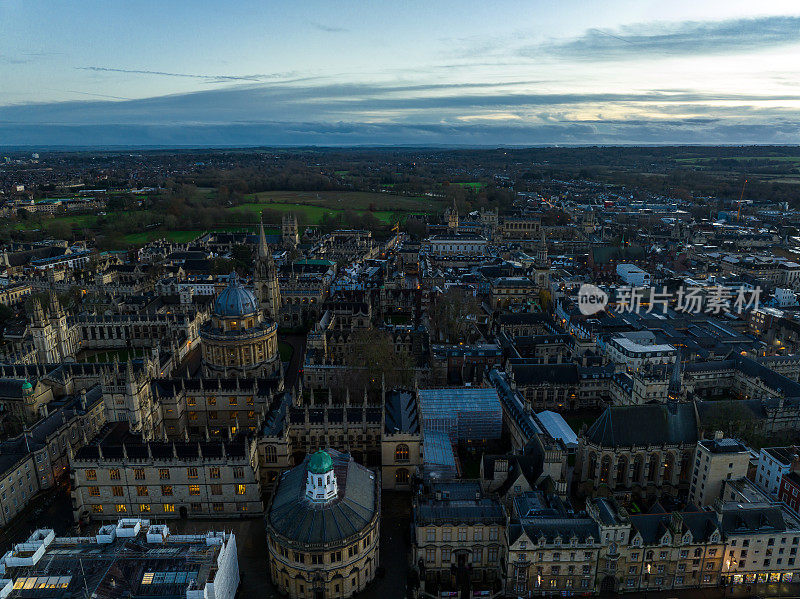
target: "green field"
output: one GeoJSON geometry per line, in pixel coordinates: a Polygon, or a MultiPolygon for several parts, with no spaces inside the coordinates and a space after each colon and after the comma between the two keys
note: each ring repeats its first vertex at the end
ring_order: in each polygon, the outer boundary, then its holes
{"type": "MultiPolygon", "coordinates": [[[[334,215],[349,210],[361,213],[369,212],[376,218],[388,224],[404,220],[408,215],[432,213],[442,209],[441,202],[436,199],[414,196],[404,196],[388,193],[362,192],[331,192],[276,191],[252,194],[247,197],[248,203],[225,209],[230,212],[241,215],[249,220],[266,209],[302,214],[306,223],[310,225],[319,224],[325,214],[334,215]]],[[[90,229],[98,227],[98,218],[113,220],[118,213],[109,212],[103,217],[93,214],[69,215],[41,219],[36,218],[8,223],[9,228],[20,231],[42,229],[49,231],[62,226],[77,226],[90,229]]],[[[178,230],[168,231],[156,229],[129,233],[123,236],[124,242],[133,245],[143,244],[163,237],[178,244],[190,241],[203,232],[199,230],[178,230]]],[[[209,196],[215,190],[201,187],[200,192],[209,196]]],[[[148,212],[147,211],[126,211],[127,215],[148,212]]],[[[227,227],[219,230],[237,230],[241,227],[227,227]]]]}
{"type": "Polygon", "coordinates": [[[308,224],[318,224],[325,214],[334,214],[349,210],[357,212],[369,212],[382,221],[390,223],[400,220],[409,213],[428,213],[441,210],[440,201],[422,197],[366,192],[325,192],[277,191],[254,194],[248,198],[253,202],[230,209],[234,211],[259,213],[265,209],[302,214],[308,224]]]}
{"type": "Polygon", "coordinates": [[[286,362],[290,361],[293,353],[293,349],[291,345],[283,341],[278,341],[278,348],[281,360],[281,361],[286,362]]]}
{"type": "Polygon", "coordinates": [[[392,194],[368,192],[341,192],[327,191],[315,192],[293,191],[276,191],[274,192],[263,192],[252,195],[253,199],[261,203],[278,204],[297,204],[323,207],[336,210],[350,209],[357,211],[369,210],[373,206],[376,210],[411,211],[433,212],[440,209],[440,202],[434,199],[417,196],[405,196],[392,194]]]}
{"type": "Polygon", "coordinates": [[[487,185],[486,183],[482,182],[460,182],[456,183],[450,183],[450,185],[458,186],[470,189],[474,191],[479,191],[487,185]]]}
{"type": "Polygon", "coordinates": [[[120,350],[98,351],[89,351],[81,352],[77,359],[78,362],[112,362],[115,356],[120,362],[124,362],[128,360],[144,356],[144,350],[140,349],[118,349],[120,350]]]}
{"type": "Polygon", "coordinates": [[[759,161],[768,162],[772,161],[777,162],[785,162],[800,163],[800,156],[756,156],[752,157],[707,157],[685,158],[675,158],[676,162],[691,164],[697,164],[713,162],[720,160],[732,160],[738,162],[759,161]]]}
{"type": "Polygon", "coordinates": [[[177,230],[171,231],[153,230],[144,232],[128,234],[124,236],[125,242],[133,245],[146,243],[154,240],[163,238],[176,243],[187,243],[203,233],[205,231],[197,230],[177,230]]]}
{"type": "MultiPolygon", "coordinates": [[[[319,224],[325,214],[333,215],[337,213],[344,212],[345,209],[334,209],[317,206],[312,206],[303,204],[258,202],[259,203],[246,204],[230,209],[233,211],[244,213],[251,213],[260,214],[263,210],[268,209],[283,212],[290,212],[298,214],[303,214],[307,223],[312,225],[319,224]]],[[[402,213],[397,214],[389,211],[375,211],[371,213],[378,219],[388,223],[395,222],[402,213]]],[[[365,212],[365,210],[361,210],[358,212],[365,212]]]]}

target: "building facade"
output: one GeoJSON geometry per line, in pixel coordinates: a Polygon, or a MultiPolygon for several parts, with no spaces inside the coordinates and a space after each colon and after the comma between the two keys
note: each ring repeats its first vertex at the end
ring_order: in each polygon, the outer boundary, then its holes
{"type": "Polygon", "coordinates": [[[269,507],[267,517],[267,540],[270,577],[279,590],[292,598],[349,597],[365,588],[373,579],[379,564],[380,476],[353,461],[349,455],[333,450],[320,450],[281,476],[269,507]]]}

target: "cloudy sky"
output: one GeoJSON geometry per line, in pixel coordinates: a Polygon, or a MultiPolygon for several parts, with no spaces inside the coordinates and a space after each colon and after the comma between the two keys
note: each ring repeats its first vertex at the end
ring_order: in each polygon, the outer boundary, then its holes
{"type": "Polygon", "coordinates": [[[800,4],[795,0],[658,0],[494,0],[252,1],[158,0],[94,1],[0,0],[0,145],[131,145],[412,144],[493,145],[660,143],[800,143],[800,4]]]}

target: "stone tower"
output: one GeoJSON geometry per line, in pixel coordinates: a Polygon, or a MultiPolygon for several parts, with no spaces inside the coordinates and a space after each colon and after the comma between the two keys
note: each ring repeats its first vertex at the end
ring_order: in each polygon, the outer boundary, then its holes
{"type": "Polygon", "coordinates": [[[535,258],[537,265],[540,265],[544,267],[548,266],[548,250],[547,245],[546,234],[543,227],[541,230],[541,236],[539,241],[536,246],[536,253],[535,258]]]}
{"type": "Polygon", "coordinates": [[[61,358],[55,332],[51,323],[46,316],[40,301],[36,298],[33,303],[31,331],[34,345],[37,351],[37,361],[44,363],[52,363],[59,362],[61,358]]]}
{"type": "Polygon", "coordinates": [[[50,325],[53,330],[53,338],[57,346],[60,361],[72,361],[76,353],[76,346],[75,337],[69,325],[66,313],[58,300],[56,293],[51,291],[50,297],[49,314],[50,325]]]}
{"type": "Polygon", "coordinates": [[[287,213],[282,218],[282,243],[288,248],[293,248],[297,246],[299,242],[298,222],[294,213],[287,213]]]}
{"type": "Polygon", "coordinates": [[[254,286],[257,298],[263,314],[274,321],[278,320],[281,302],[280,297],[280,292],[277,275],[277,269],[267,243],[262,222],[259,226],[259,235],[254,274],[254,286]]]}
{"type": "Polygon", "coordinates": [[[456,202],[454,198],[452,207],[448,213],[448,228],[454,233],[458,231],[459,225],[459,217],[456,202]]]}

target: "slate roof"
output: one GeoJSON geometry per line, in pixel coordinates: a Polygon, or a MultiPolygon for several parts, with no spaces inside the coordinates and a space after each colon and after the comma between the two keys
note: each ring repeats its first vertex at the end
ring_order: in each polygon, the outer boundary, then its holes
{"type": "Polygon", "coordinates": [[[414,509],[414,520],[417,525],[440,524],[496,523],[501,524],[505,523],[505,512],[501,504],[495,499],[484,497],[481,492],[479,484],[473,481],[456,481],[432,484],[428,494],[420,498],[418,506],[414,509]]]}
{"type": "MultiPolygon", "coordinates": [[[[0,398],[19,399],[23,397],[22,387],[26,380],[27,379],[0,379],[0,398]]],[[[35,379],[32,384],[35,384],[35,379]]]]}
{"type": "Polygon", "coordinates": [[[600,536],[597,524],[591,518],[578,518],[563,517],[559,518],[527,518],[519,520],[511,520],[508,530],[509,544],[514,543],[524,531],[532,542],[537,542],[543,537],[548,544],[554,543],[556,538],[561,538],[562,542],[567,542],[574,537],[581,543],[587,543],[590,537],[594,544],[599,542],[600,536]]]}
{"type": "Polygon", "coordinates": [[[385,407],[385,433],[389,434],[396,433],[418,433],[420,429],[416,401],[414,393],[405,391],[394,391],[387,395],[385,407]]]}
{"type": "Polygon", "coordinates": [[[373,472],[351,460],[349,454],[327,449],[333,462],[338,490],[338,496],[326,503],[314,503],[305,497],[308,455],[302,464],[283,473],[279,481],[267,518],[268,526],[283,537],[300,544],[322,544],[340,541],[358,533],[368,525],[379,508],[378,480],[373,472]]]}
{"type": "Polygon", "coordinates": [[[577,384],[579,381],[578,369],[577,365],[569,363],[561,364],[513,364],[512,362],[511,366],[514,382],[518,385],[534,385],[543,383],[560,384],[577,384]]]}
{"type": "Polygon", "coordinates": [[[593,444],[603,447],[633,447],[640,446],[697,444],[697,421],[693,405],[689,403],[647,404],[631,406],[611,406],[591,425],[586,434],[586,439],[593,444]]]}
{"type": "Polygon", "coordinates": [[[746,504],[726,503],[722,511],[721,528],[726,535],[737,534],[781,532],[786,530],[786,525],[783,518],[782,509],[779,505],[767,504],[746,504]]]}

